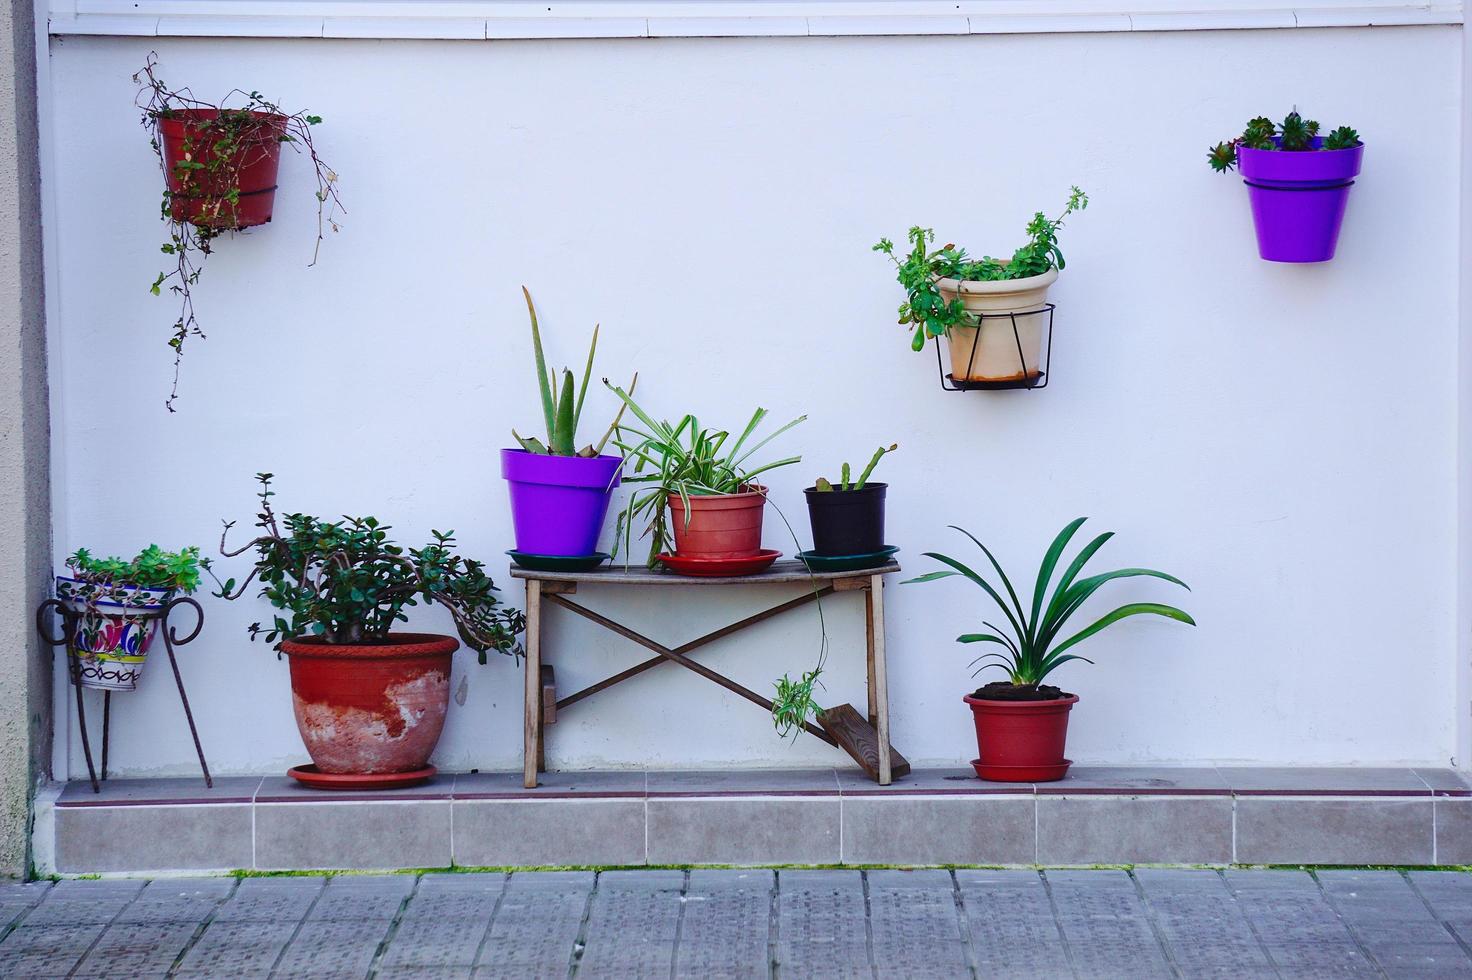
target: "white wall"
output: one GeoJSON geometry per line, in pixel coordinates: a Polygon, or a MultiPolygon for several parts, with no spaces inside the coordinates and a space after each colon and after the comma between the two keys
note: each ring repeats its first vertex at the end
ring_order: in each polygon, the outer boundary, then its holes
{"type": "MultiPolygon", "coordinates": [[[[220,518],[252,521],[254,472],[275,471],[282,506],[329,514],[374,512],[416,545],[432,527],[455,527],[468,553],[494,559],[512,542],[495,451],[538,417],[519,283],[534,289],[557,360],[578,361],[593,321],[604,324],[598,371],[619,377],[638,367],[646,404],[740,425],[755,404],[810,419],[785,441],[809,461],[773,478],[774,498],[806,535],[800,487],[896,438],[903,449],[885,463],[893,538],[910,573],[930,567],[920,551],[960,548],[950,522],[982,535],[1025,580],[1054,532],[1075,515],[1119,532],[1102,561],[1165,568],[1192,583],[1193,593],[1125,582],[1112,597],[1180,600],[1201,626],[1133,620],[1099,637],[1058,679],[1080,695],[1069,751],[1077,761],[1444,762],[1455,752],[1457,304],[1461,32],[1448,27],[1120,35],[491,43],[53,39],[61,363],[53,392],[58,560],[76,546],[124,552],[147,542],[216,544],[220,518]],[[137,122],[129,77],[152,46],[168,79],[209,96],[252,87],[325,116],[318,137],[351,213],[311,271],[312,202],[306,164],[287,159],[273,225],[218,247],[198,293],[207,342],[189,344],[178,415],[164,413],[172,303],[146,292],[159,262],[158,171],[137,122]],[[919,221],[981,253],[1013,249],[1032,210],[1056,210],[1076,182],[1095,202],[1064,231],[1053,383],[1043,392],[949,394],[939,390],[932,354],[912,355],[892,313],[901,293],[871,243],[919,221]],[[1355,124],[1369,147],[1336,261],[1323,267],[1279,267],[1256,259],[1245,189],[1205,167],[1205,148],[1260,112],[1282,116],[1294,102],[1329,125],[1355,124]]],[[[784,745],[760,712],[693,675],[663,667],[569,711],[549,733],[549,765],[784,766],[843,761],[812,738],[784,745]]],[[[208,634],[182,655],[206,749],[218,772],[274,771],[305,758],[291,718],[286,665],[243,633],[265,603],[208,601],[208,634]]],[[[982,619],[980,592],[952,582],[890,589],[889,637],[894,743],[916,763],[959,763],[972,757],[965,650],[950,641],[982,619]]],[[[452,713],[435,762],[447,769],[519,765],[520,671],[505,658],[483,667],[461,654],[466,699],[452,713]]],[[[177,700],[160,662],[141,692],[118,700],[113,768],[129,774],[190,773],[194,760],[177,700]]],[[[582,594],[667,641],[680,641],[786,594],[582,594]]],[[[800,613],[702,654],[757,689],[812,662],[817,624],[800,613]]],[[[640,650],[559,617],[548,653],[566,691],[633,663],[640,650]]],[[[826,604],[835,647],[827,698],[863,704],[858,600],[826,604]]],[[[590,397],[590,430],[612,411],[611,399],[590,397]]],[[[414,617],[417,628],[448,628],[437,610],[414,617]]]]}

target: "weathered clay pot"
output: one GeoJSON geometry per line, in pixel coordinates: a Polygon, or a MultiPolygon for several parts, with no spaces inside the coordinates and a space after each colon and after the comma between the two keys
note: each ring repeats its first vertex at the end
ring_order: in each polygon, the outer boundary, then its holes
{"type": "Polygon", "coordinates": [[[748,557],[760,552],[766,487],[752,485],[735,494],[689,495],[690,509],[687,525],[684,501],[678,496],[671,496],[669,521],[673,533],[676,553],[684,557],[699,558],[731,558],[748,557]]]}
{"type": "Polygon", "coordinates": [[[952,378],[957,381],[1003,382],[1037,378],[1041,372],[1040,361],[1043,333],[1047,323],[1046,307],[1048,287],[1059,277],[1055,267],[1038,276],[1000,281],[976,281],[938,278],[935,286],[948,303],[959,296],[969,314],[988,314],[978,326],[956,325],[947,332],[952,378]]]}
{"type": "Polygon", "coordinates": [[[431,634],[391,633],[389,644],[331,644],[312,639],[289,640],[282,643],[281,651],[289,656],[294,710],[301,736],[318,771],[333,774],[376,774],[406,772],[424,768],[440,737],[448,707],[452,656],[459,644],[455,638],[431,634]]]}

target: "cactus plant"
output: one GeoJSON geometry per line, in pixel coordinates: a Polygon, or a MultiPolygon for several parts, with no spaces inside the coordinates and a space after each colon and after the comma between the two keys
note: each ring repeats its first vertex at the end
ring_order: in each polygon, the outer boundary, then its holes
{"type": "Polygon", "coordinates": [[[847,491],[855,491],[863,489],[873,471],[884,455],[898,449],[898,444],[896,443],[888,447],[881,447],[877,450],[856,482],[850,483],[851,467],[846,461],[841,467],[841,479],[838,487],[825,478],[820,477],[816,480],[815,489],[821,492],[832,492],[836,490],[847,491]]]}

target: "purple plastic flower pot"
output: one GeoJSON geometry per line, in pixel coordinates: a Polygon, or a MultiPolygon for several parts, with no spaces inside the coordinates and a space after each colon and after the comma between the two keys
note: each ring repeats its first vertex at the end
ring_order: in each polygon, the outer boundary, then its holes
{"type": "Polygon", "coordinates": [[[595,553],[614,487],[619,485],[622,460],[615,456],[567,457],[533,454],[520,449],[501,450],[502,474],[508,481],[517,551],[540,556],[582,557],[595,553]]]}
{"type": "MultiPolygon", "coordinates": [[[[1240,168],[1250,196],[1260,257],[1269,261],[1303,263],[1328,261],[1333,257],[1351,186],[1361,169],[1363,144],[1339,150],[1285,151],[1261,150],[1243,147],[1237,150],[1240,168]]],[[[1316,145],[1322,145],[1322,138],[1315,138],[1316,145]]]]}

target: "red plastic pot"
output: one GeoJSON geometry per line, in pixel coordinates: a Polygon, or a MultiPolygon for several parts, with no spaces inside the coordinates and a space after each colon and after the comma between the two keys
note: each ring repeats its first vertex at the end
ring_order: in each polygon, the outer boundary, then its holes
{"type": "Polygon", "coordinates": [[[173,219],[216,230],[239,229],[263,224],[271,221],[280,160],[281,140],[286,134],[287,117],[276,114],[252,112],[256,125],[244,127],[235,136],[235,145],[229,157],[220,163],[208,159],[219,136],[208,124],[220,115],[219,109],[176,110],[159,121],[173,219]],[[207,169],[179,169],[180,162],[205,162],[207,169]],[[233,202],[227,197],[233,188],[239,188],[238,199],[233,202]]]}
{"type": "Polygon", "coordinates": [[[281,650],[288,655],[295,716],[304,743],[318,771],[333,774],[378,774],[406,772],[424,768],[440,737],[448,707],[452,656],[459,644],[455,638],[431,634],[391,633],[384,644],[331,644],[311,639],[284,641],[281,650]]]}
{"type": "Polygon", "coordinates": [[[673,531],[676,551],[680,556],[696,558],[735,558],[752,556],[761,550],[762,525],[767,489],[760,486],[751,486],[741,493],[714,495],[691,495],[689,521],[687,525],[683,499],[677,496],[670,496],[670,524],[673,531]]]}
{"type": "Polygon", "coordinates": [[[981,779],[1004,782],[1043,782],[1061,780],[1072,762],[1064,757],[1069,713],[1079,698],[1075,695],[1048,701],[1010,701],[977,699],[968,695],[963,698],[971,708],[977,735],[979,758],[971,763],[981,779]]]}

